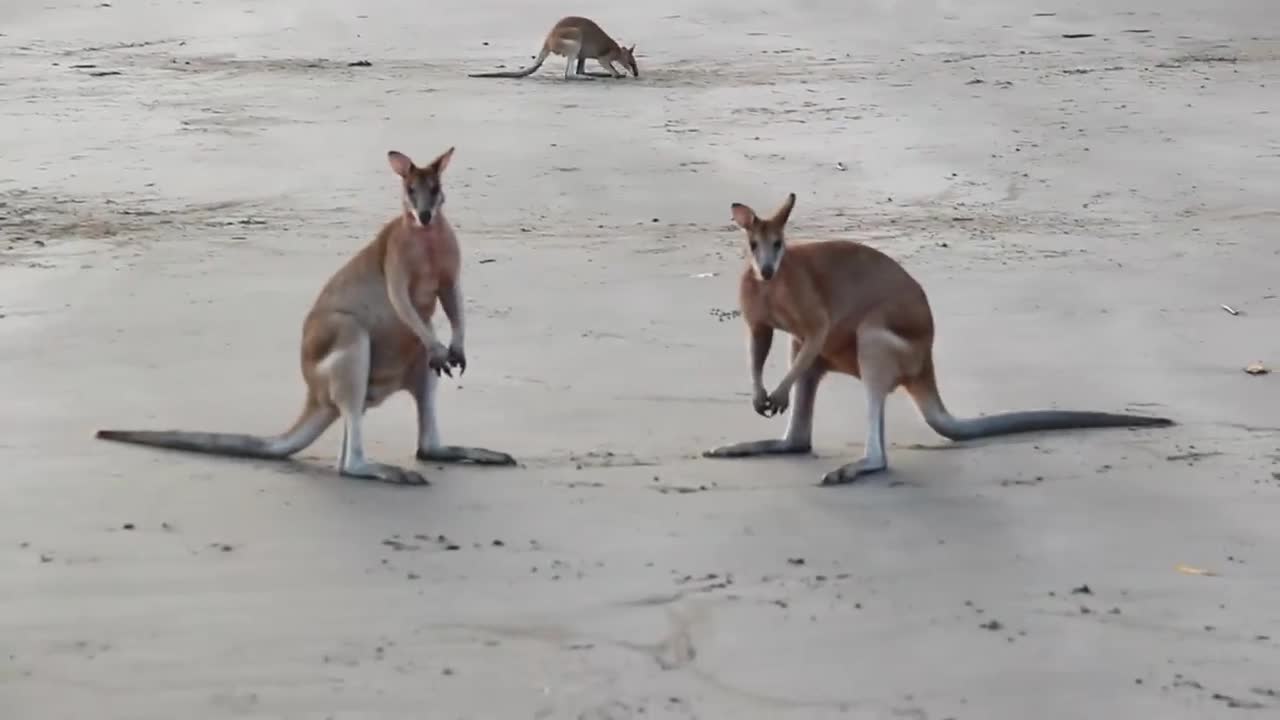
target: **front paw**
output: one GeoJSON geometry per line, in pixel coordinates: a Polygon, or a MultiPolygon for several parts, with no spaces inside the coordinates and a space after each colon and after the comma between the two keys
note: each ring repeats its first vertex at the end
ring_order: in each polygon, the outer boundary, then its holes
{"type": "Polygon", "coordinates": [[[763,417],[771,417],[772,404],[766,390],[762,387],[757,387],[753,394],[752,404],[755,412],[763,417]]]}
{"type": "Polygon", "coordinates": [[[786,412],[789,407],[789,390],[785,388],[780,387],[770,394],[767,399],[771,411],[770,416],[780,415],[786,412]]]}
{"type": "Polygon", "coordinates": [[[448,349],[447,354],[447,365],[459,368],[459,376],[464,374],[467,366],[467,362],[464,349],[461,344],[451,344],[448,349]]]}
{"type": "Polygon", "coordinates": [[[789,408],[789,395],[787,390],[780,387],[772,393],[767,393],[762,387],[755,390],[752,401],[754,410],[763,417],[769,418],[783,413],[789,408]]]}
{"type": "Polygon", "coordinates": [[[428,350],[427,364],[430,370],[438,376],[442,373],[452,377],[452,371],[450,368],[450,350],[441,343],[435,341],[428,350]]]}

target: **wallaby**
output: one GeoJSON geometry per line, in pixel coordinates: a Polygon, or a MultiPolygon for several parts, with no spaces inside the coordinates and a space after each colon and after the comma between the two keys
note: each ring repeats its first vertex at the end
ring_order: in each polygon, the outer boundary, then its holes
{"type": "Polygon", "coordinates": [[[451,147],[425,168],[418,168],[408,156],[394,150],[388,153],[389,164],[402,181],[402,212],[384,225],[378,235],[328,280],[302,325],[301,368],[307,389],[303,410],[291,429],[275,437],[203,432],[99,430],[97,438],[182,450],[253,458],[284,459],[311,445],[340,416],[345,426],[338,466],[341,475],[409,485],[429,484],[419,472],[365,460],[361,420],[366,410],[377,406],[392,394],[405,389],[414,395],[418,417],[417,459],[425,461],[513,465],[516,461],[508,454],[485,449],[442,445],[435,410],[436,391],[440,374],[464,373],[467,366],[459,249],[455,233],[441,210],[445,200],[441,178],[455,150],[451,147]],[[448,348],[437,339],[430,322],[438,300],[452,328],[448,348]]]}
{"type": "Polygon", "coordinates": [[[635,45],[624,47],[607,34],[597,23],[585,17],[567,16],[558,21],[549,32],[538,55],[531,66],[520,70],[470,74],[473,78],[519,78],[526,77],[537,71],[552,53],[567,58],[564,79],[587,79],[597,77],[623,78],[628,69],[636,79],[640,76],[634,56],[635,45]],[[585,73],[585,63],[586,59],[593,59],[610,72],[606,73],[585,73]],[[621,72],[615,66],[615,62],[623,68],[621,72]]]}
{"type": "Polygon", "coordinates": [[[951,416],[939,394],[933,358],[934,322],[926,295],[920,284],[897,262],[876,249],[851,241],[834,240],[787,246],[783,232],[797,197],[792,192],[772,218],[762,219],[746,204],[731,204],[733,222],[746,231],[749,261],[740,281],[740,308],[749,331],[750,360],[754,410],[766,418],[784,412],[795,403],[783,438],[744,442],[706,450],[705,457],[722,458],[810,452],[815,399],[819,383],[829,371],[859,377],[867,393],[867,431],[864,457],[826,473],[821,485],[839,485],[888,468],[884,432],[885,399],[898,387],[905,387],[930,428],[953,441],[1032,431],[1100,427],[1146,427],[1174,425],[1166,418],[1087,411],[1044,410],[1005,413],[966,420],[951,416]],[[776,328],[792,336],[790,367],[773,392],[765,391],[762,374],[776,328]]]}

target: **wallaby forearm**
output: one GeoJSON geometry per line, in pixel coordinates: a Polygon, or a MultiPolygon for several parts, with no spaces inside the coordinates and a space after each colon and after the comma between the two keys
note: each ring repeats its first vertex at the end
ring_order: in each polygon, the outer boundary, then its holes
{"type": "Polygon", "coordinates": [[[779,390],[789,390],[801,374],[807,371],[817,359],[826,343],[829,332],[829,324],[825,322],[815,332],[802,340],[800,350],[792,359],[788,371],[778,385],[779,390]]]}
{"type": "Polygon", "coordinates": [[[447,289],[440,293],[441,306],[450,324],[451,334],[450,344],[456,347],[462,347],[465,342],[465,317],[462,291],[459,283],[457,281],[447,289]]]}
{"type": "Polygon", "coordinates": [[[758,328],[753,328],[750,333],[750,367],[753,390],[763,390],[763,368],[771,349],[774,332],[772,328],[767,326],[762,326],[758,328]]]}
{"type": "Polygon", "coordinates": [[[388,297],[395,313],[419,338],[428,350],[439,342],[430,323],[423,320],[413,305],[409,287],[409,276],[395,249],[394,243],[388,249],[384,272],[386,280],[388,297]]]}

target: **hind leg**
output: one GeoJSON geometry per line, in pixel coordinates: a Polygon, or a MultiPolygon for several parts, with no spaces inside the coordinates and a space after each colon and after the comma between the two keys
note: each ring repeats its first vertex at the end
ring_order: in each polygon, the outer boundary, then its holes
{"type": "Polygon", "coordinates": [[[393,466],[369,461],[364,458],[362,423],[367,394],[370,359],[370,345],[368,335],[356,325],[345,328],[334,350],[319,364],[328,381],[330,398],[339,411],[344,424],[344,433],[341,452],[338,462],[340,474],[346,477],[369,479],[395,484],[416,485],[429,484],[421,474],[393,466]]]}
{"type": "Polygon", "coordinates": [[[866,394],[867,430],[864,455],[861,459],[844,465],[827,473],[819,484],[826,486],[848,484],[866,475],[884,471],[888,468],[885,444],[884,421],[887,398],[897,387],[902,376],[902,356],[905,350],[905,343],[888,331],[874,330],[869,332],[860,332],[858,338],[859,345],[858,356],[861,380],[866,394]]]}
{"type": "Polygon", "coordinates": [[[515,459],[509,454],[483,448],[456,446],[446,446],[441,444],[435,405],[439,380],[437,376],[423,365],[421,369],[414,369],[416,380],[410,389],[413,394],[418,414],[419,439],[416,458],[423,461],[458,463],[470,463],[490,465],[516,465],[515,459]]]}
{"type": "Polygon", "coordinates": [[[573,45],[561,47],[566,55],[566,65],[564,75],[564,80],[593,80],[591,76],[584,73],[585,65],[585,59],[581,54],[581,47],[578,43],[573,45]]]}
{"type": "MultiPolygon", "coordinates": [[[[715,458],[729,458],[765,455],[803,454],[811,452],[812,442],[813,417],[818,387],[827,370],[826,364],[819,358],[797,380],[791,392],[791,413],[784,436],[780,439],[770,439],[744,442],[718,447],[703,453],[704,457],[715,458]]],[[[792,360],[799,351],[800,342],[792,341],[792,360]]]]}
{"type": "Polygon", "coordinates": [[[863,476],[887,470],[887,458],[884,445],[884,412],[888,393],[882,387],[874,389],[869,385],[866,389],[867,397],[867,417],[868,427],[864,457],[854,462],[846,464],[827,473],[823,478],[820,484],[825,486],[840,485],[851,483],[863,476]]]}

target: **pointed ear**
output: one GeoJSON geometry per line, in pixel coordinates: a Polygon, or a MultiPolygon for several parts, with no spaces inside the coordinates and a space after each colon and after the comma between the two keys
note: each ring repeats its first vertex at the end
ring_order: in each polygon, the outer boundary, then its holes
{"type": "Polygon", "coordinates": [[[394,172],[403,178],[409,177],[414,169],[414,165],[411,159],[402,153],[392,150],[387,155],[389,163],[394,172]]]}
{"type": "Polygon", "coordinates": [[[429,167],[434,170],[435,174],[442,175],[448,166],[456,147],[451,147],[434,160],[429,167]]]}
{"type": "Polygon", "coordinates": [[[778,225],[785,225],[794,206],[796,198],[795,193],[790,193],[784,203],[775,213],[771,219],[772,222],[778,225]]]}
{"type": "Polygon", "coordinates": [[[749,207],[743,204],[737,203],[731,204],[731,210],[733,221],[740,227],[744,229],[748,229],[754,225],[757,219],[756,213],[749,207]]]}
{"type": "Polygon", "coordinates": [[[628,52],[630,53],[634,53],[636,45],[634,44],[628,48],[628,52]]]}

